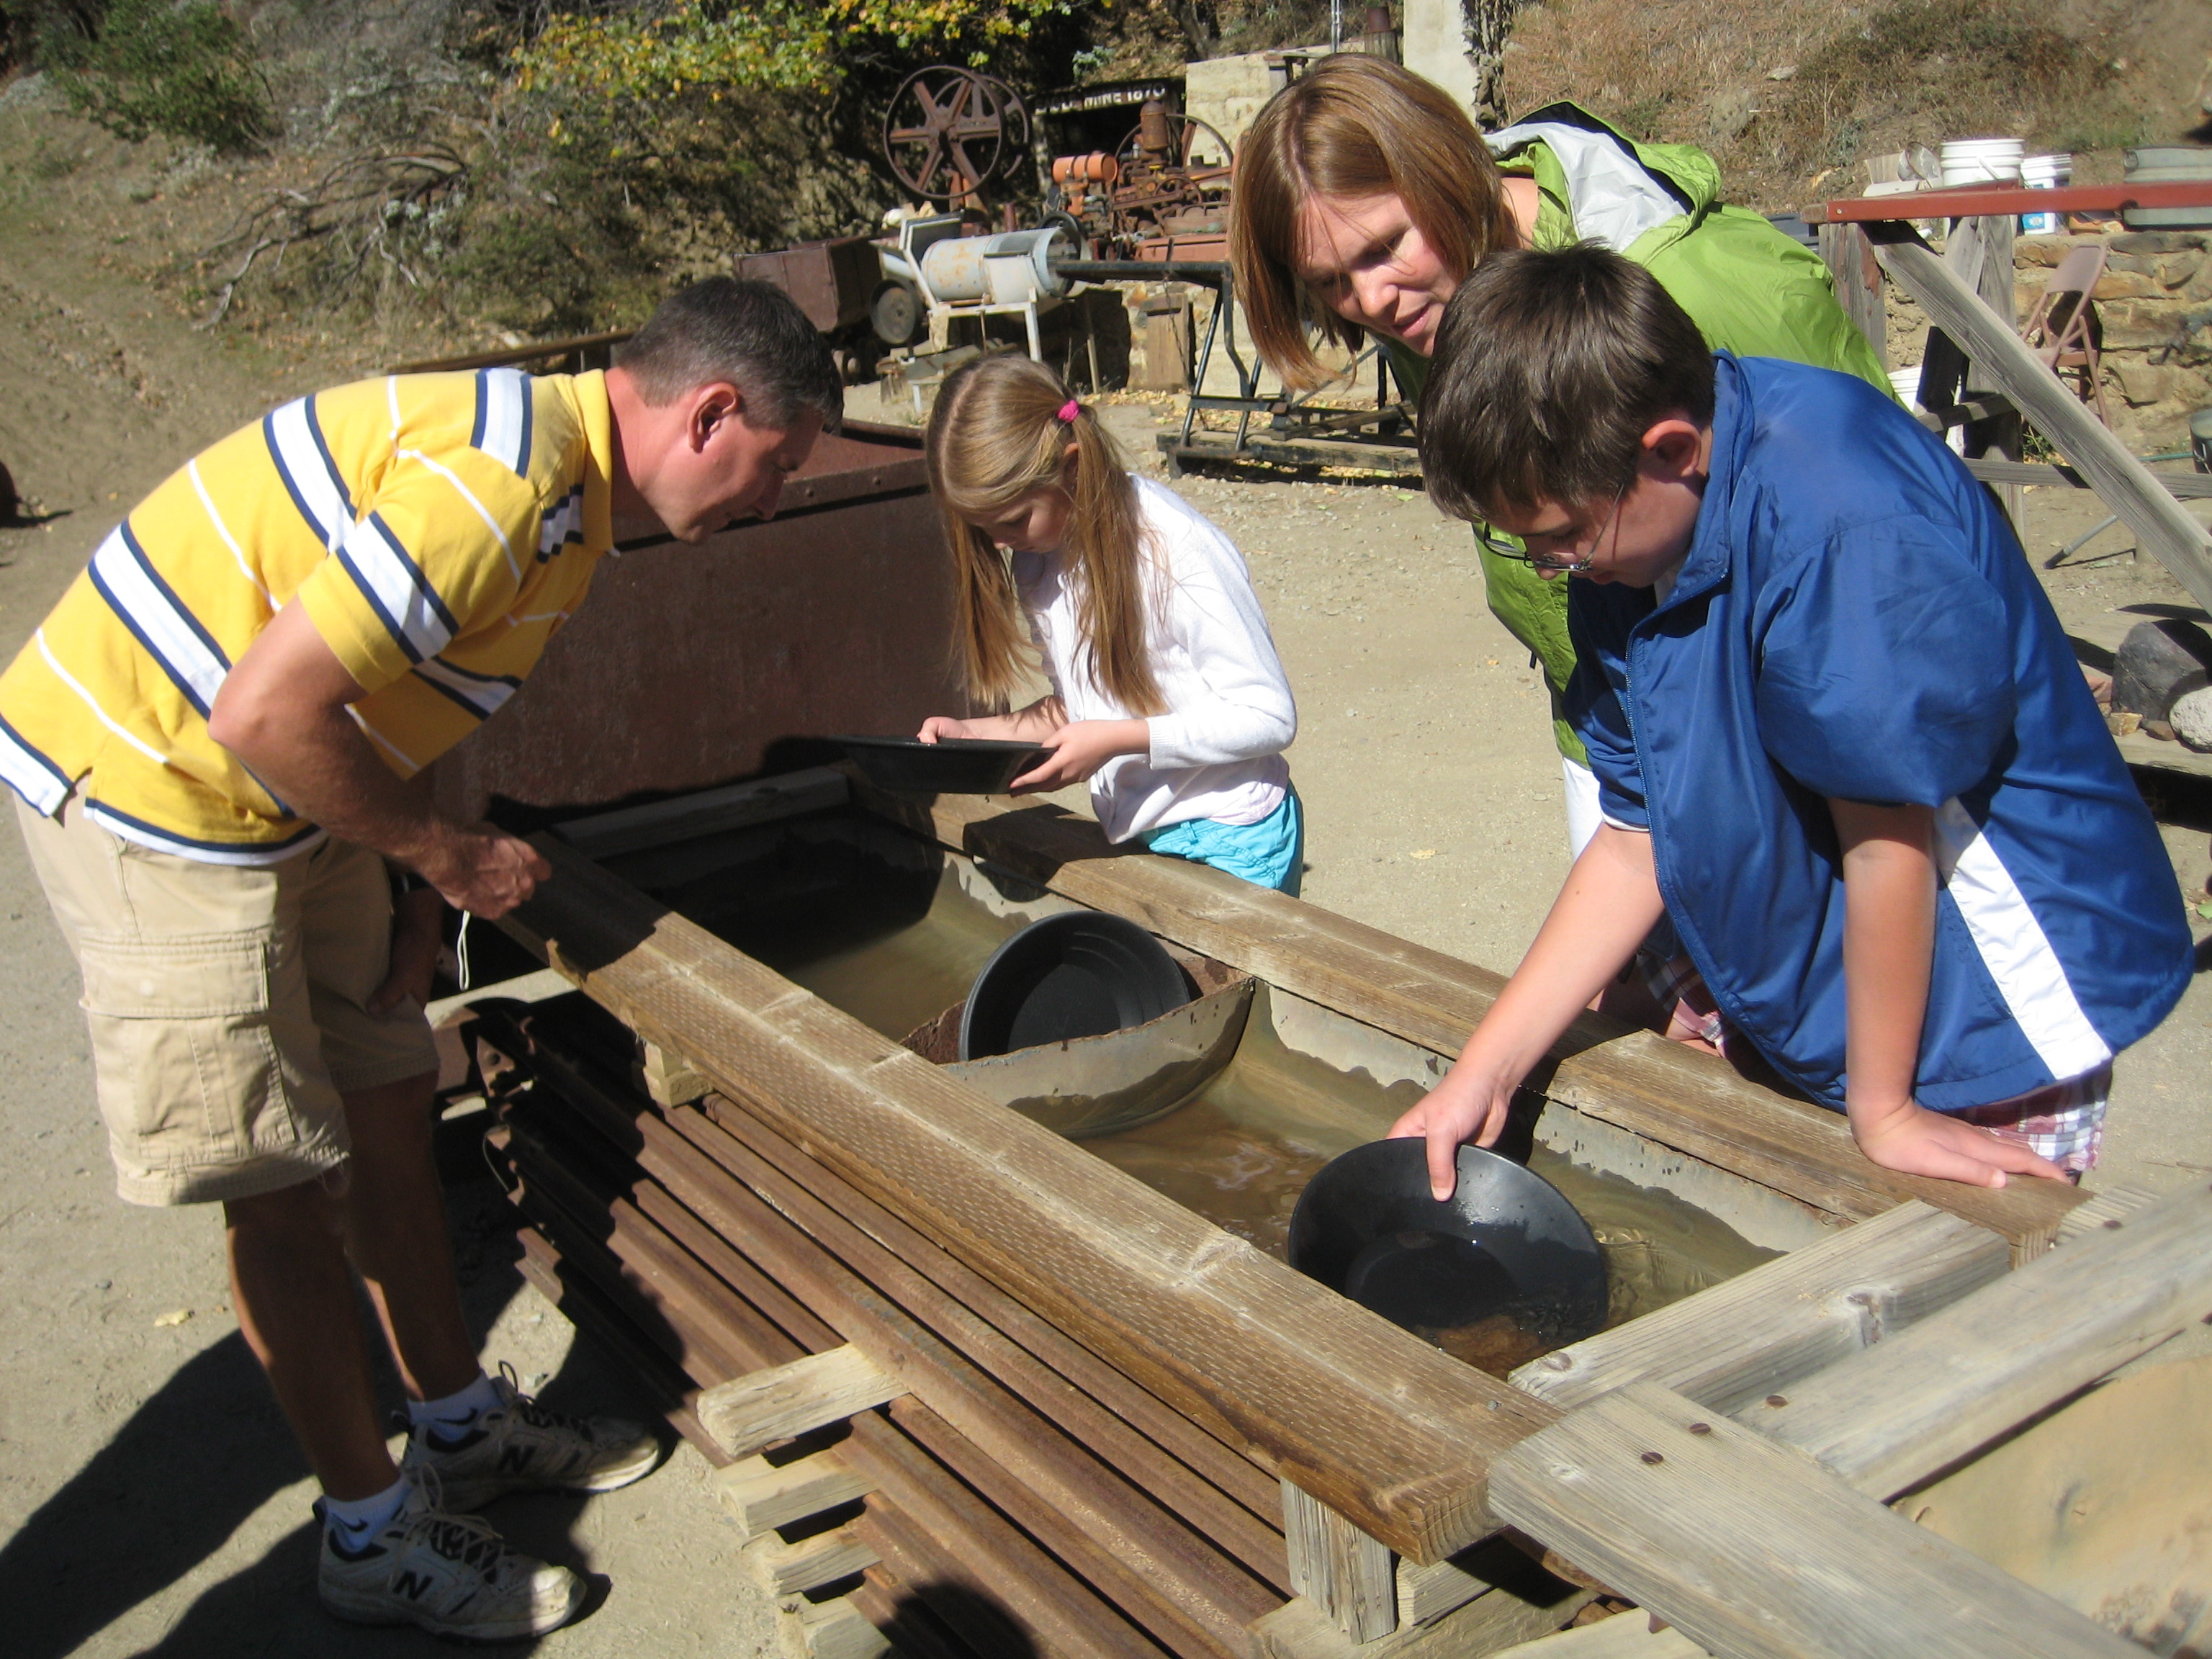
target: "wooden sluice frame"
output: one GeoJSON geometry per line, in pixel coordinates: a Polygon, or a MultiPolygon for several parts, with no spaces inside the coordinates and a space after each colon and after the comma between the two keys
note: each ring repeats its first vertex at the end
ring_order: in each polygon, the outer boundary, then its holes
{"type": "MultiPolygon", "coordinates": [[[[809,1652],[862,1659],[890,1642],[917,1653],[1478,1656],[1555,1631],[1595,1592],[1501,1567],[1496,1536],[1509,1525],[1723,1655],[2022,1652],[2125,1654],[2120,1639],[1891,1513],[1879,1501],[2053,1404],[2212,1309],[2212,1205],[2198,1194],[2134,1214],[2135,1196],[2023,1182],[1998,1193],[1899,1176],[1869,1165],[1835,1115],[1773,1094],[1678,1046],[1586,1018],[1531,1085],[1551,1102],[1757,1182],[1838,1228],[1831,1237],[1498,1381],[1449,1358],[965,1085],[726,945],[548,835],[556,878],[506,927],[705,1094],[656,1105],[633,1080],[540,1031],[506,1038],[563,1113],[526,1103],[505,1136],[528,1216],[525,1269],[580,1317],[636,1348],[679,1426],[709,1449],[764,1583],[793,1593],[852,1585],[795,1621],[809,1652]],[[769,1530],[816,1514],[840,1524],[793,1544],[769,1530]],[[1807,1576],[1791,1564],[1817,1551],[1833,1570],[1807,1576]]],[[[1135,920],[1170,941],[1412,1044],[1448,1055],[1498,992],[1501,976],[1176,860],[1117,856],[1091,824],[1048,807],[952,799],[925,807],[853,787],[861,806],[993,870],[1135,920]]]]}

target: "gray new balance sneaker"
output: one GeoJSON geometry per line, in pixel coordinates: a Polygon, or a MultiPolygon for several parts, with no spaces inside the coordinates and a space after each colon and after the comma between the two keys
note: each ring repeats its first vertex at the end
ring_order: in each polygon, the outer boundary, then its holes
{"type": "Polygon", "coordinates": [[[483,1641],[511,1640],[551,1632],[577,1614],[588,1594],[586,1582],[565,1567],[538,1561],[509,1550],[488,1521],[445,1510],[435,1474],[419,1469],[404,1472],[411,1488],[400,1510],[380,1532],[356,1548],[340,1546],[326,1526],[324,1532],[319,1579],[319,1594],[325,1608],[340,1619],[373,1626],[412,1624],[440,1635],[483,1641]]]}
{"type": "Polygon", "coordinates": [[[578,1417],[551,1410],[520,1392],[508,1367],[493,1382],[503,1401],[450,1441],[428,1424],[410,1432],[402,1469],[427,1468],[436,1472],[448,1507],[456,1511],[472,1511],[509,1492],[551,1490],[603,1492],[626,1486],[649,1473],[661,1458],[660,1443],[637,1424],[617,1419],[578,1417]]]}

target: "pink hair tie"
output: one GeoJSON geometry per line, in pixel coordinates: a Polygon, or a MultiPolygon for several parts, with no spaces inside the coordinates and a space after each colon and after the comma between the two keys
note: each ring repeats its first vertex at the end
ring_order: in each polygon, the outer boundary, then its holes
{"type": "Polygon", "coordinates": [[[1059,410],[1056,416],[1060,422],[1073,424],[1080,412],[1080,405],[1075,398],[1072,397],[1059,410]]]}

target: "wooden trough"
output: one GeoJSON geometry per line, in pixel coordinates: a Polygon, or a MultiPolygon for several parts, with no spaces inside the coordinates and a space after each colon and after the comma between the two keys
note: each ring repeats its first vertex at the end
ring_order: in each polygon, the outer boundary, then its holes
{"type": "Polygon", "coordinates": [[[556,642],[526,696],[436,769],[440,799],[465,812],[495,796],[580,816],[538,837],[556,873],[504,929],[548,967],[476,996],[473,1032],[532,1281],[629,1359],[710,1462],[751,1571],[783,1601],[793,1648],[828,1659],[956,1656],[1484,1656],[1527,1641],[1718,1656],[2132,1654],[2142,1650],[1883,1505],[1884,1500],[1960,1462],[2212,1310],[2212,1193],[2094,1194],[2032,1182],[1994,1193],[1888,1175],[1858,1155],[1839,1117],[1749,1084],[1718,1061],[1591,1018],[1571,1030],[1528,1088],[1525,1128],[1547,1155],[1675,1197],[1773,1259],[1496,1378],[1389,1324],[932,1061],[730,944],[666,898],[747,837],[832,834],[869,843],[1006,918],[1085,905],[1139,921],[1201,973],[1255,981],[1246,1039],[1405,1097],[1435,1079],[1498,992],[1502,976],[1200,867],[1107,848],[1095,825],[1045,805],[874,796],[837,770],[799,770],[783,739],[836,730],[898,731],[954,702],[940,655],[948,574],[909,434],[850,431],[787,495],[800,509],[691,550],[634,556],[556,642]],[[1655,1636],[1641,1612],[1558,1636],[1604,1587],[1673,1627],[1655,1636]]]}
{"type": "Polygon", "coordinates": [[[2212,1310],[2212,1195],[2194,1191],[2151,1208],[2034,1182],[1994,1193],[1891,1176],[1863,1160],[1835,1115],[1780,1097],[1659,1039],[1584,1023],[1540,1079],[1540,1139],[1685,1194],[1784,1255],[1669,1307],[1493,1379],[1366,1313],[757,963],[598,863],[652,862],[655,819],[686,841],[661,857],[704,868],[715,837],[797,810],[897,834],[1015,908],[1084,903],[1132,917],[1176,947],[1261,981],[1283,1040],[1385,1080],[1431,1078],[1498,988],[1498,976],[1192,865],[1112,852],[1092,825],[1051,808],[960,799],[919,807],[820,772],[583,821],[539,838],[557,873],[507,929],[590,999],[478,1005],[532,1280],[663,1384],[673,1421],[708,1455],[761,1581],[788,1600],[794,1638],[811,1653],[1486,1654],[1560,1628],[1605,1585],[1717,1654],[2140,1651],[1881,1504],[2212,1310]],[[1798,1570],[1810,1552],[1850,1564],[1841,1584],[1798,1570]]]}

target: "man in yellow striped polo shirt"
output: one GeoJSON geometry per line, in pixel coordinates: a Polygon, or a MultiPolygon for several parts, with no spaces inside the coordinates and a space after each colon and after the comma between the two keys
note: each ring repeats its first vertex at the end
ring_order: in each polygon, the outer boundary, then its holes
{"type": "Polygon", "coordinates": [[[429,1146],[436,1060],[423,1015],[443,902],[493,918],[525,900],[548,868],[526,842],[441,816],[409,780],[512,697],[586,591],[617,521],[698,543],[747,513],[772,515],[782,481],[842,413],[842,388],[826,343],[785,295],[764,284],[716,277],[672,295],[601,374],[533,379],[511,369],[368,380],[289,403],[190,460],[118,525],[0,680],[0,777],[15,789],[30,855],[82,973],[100,1105],[124,1199],[145,1205],[224,1204],[236,1311],[323,1487],[322,1601],[339,1616],[493,1640],[543,1633],[574,1616],[586,1589],[575,1574],[513,1553],[471,1510],[508,1490],[609,1490],[646,1474],[659,1449],[637,1425],[552,1413],[482,1370],[463,1318],[429,1146]],[[411,1401],[409,1446],[395,1468],[379,1425],[352,1273],[367,1281],[411,1401]]]}

